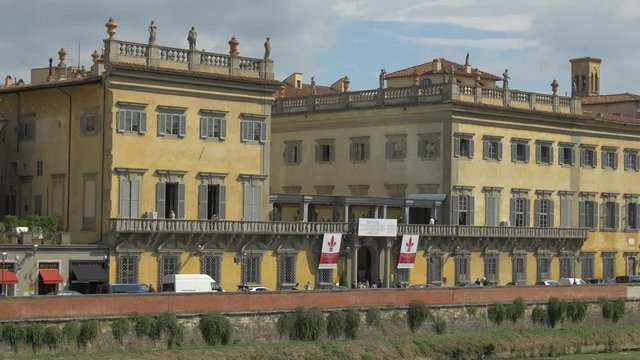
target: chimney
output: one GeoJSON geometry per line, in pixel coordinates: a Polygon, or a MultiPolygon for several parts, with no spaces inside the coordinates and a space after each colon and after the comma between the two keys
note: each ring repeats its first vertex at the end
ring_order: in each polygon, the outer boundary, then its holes
{"type": "Polygon", "coordinates": [[[432,65],[433,72],[437,72],[442,71],[442,64],[439,58],[437,58],[433,60],[432,65]]]}
{"type": "Polygon", "coordinates": [[[283,80],[284,83],[290,86],[292,86],[296,88],[302,88],[303,74],[301,73],[294,73],[289,76],[283,80]]]}
{"type": "Polygon", "coordinates": [[[12,86],[13,84],[12,77],[9,75],[8,74],[5,78],[4,85],[6,87],[12,86]]]}

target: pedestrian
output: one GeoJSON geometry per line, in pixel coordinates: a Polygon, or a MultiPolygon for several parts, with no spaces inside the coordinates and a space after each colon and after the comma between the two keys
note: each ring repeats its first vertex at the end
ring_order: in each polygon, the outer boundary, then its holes
{"type": "Polygon", "coordinates": [[[304,287],[305,291],[307,291],[311,290],[311,286],[309,281],[307,281],[304,287]]]}
{"type": "Polygon", "coordinates": [[[476,285],[481,285],[481,283],[480,278],[477,278],[475,282],[476,285]]]}
{"type": "Polygon", "coordinates": [[[156,290],[151,283],[150,285],[149,283],[149,293],[155,293],[156,291],[156,290]]]}
{"type": "Polygon", "coordinates": [[[377,287],[380,288],[382,288],[382,280],[380,279],[378,279],[377,287]]]}
{"type": "Polygon", "coordinates": [[[295,291],[299,290],[299,283],[295,283],[295,284],[292,288],[292,290],[296,290],[295,291]]]}

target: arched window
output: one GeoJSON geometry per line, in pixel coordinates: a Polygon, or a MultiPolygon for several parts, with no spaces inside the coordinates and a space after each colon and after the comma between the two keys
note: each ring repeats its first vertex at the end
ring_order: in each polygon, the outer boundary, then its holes
{"type": "Polygon", "coordinates": [[[426,88],[426,87],[430,87],[432,83],[431,79],[423,79],[421,82],[421,87],[426,88]]]}

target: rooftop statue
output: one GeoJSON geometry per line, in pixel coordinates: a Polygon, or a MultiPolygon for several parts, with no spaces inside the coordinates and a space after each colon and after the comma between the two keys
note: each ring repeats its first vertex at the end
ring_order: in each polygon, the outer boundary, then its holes
{"type": "Polygon", "coordinates": [[[196,47],[197,33],[194,26],[193,25],[188,34],[188,35],[187,39],[189,44],[189,49],[193,51],[194,50],[196,50],[196,47]]]}

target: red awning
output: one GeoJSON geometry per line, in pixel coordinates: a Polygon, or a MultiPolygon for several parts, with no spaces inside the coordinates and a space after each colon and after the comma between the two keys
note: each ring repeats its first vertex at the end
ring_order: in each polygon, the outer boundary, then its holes
{"type": "Polygon", "coordinates": [[[58,270],[54,269],[40,269],[39,271],[39,275],[42,279],[44,284],[56,284],[63,283],[64,281],[61,275],[58,270]]]}
{"type": "Polygon", "coordinates": [[[17,278],[16,273],[10,270],[0,270],[0,284],[15,284],[19,283],[17,278]]]}

